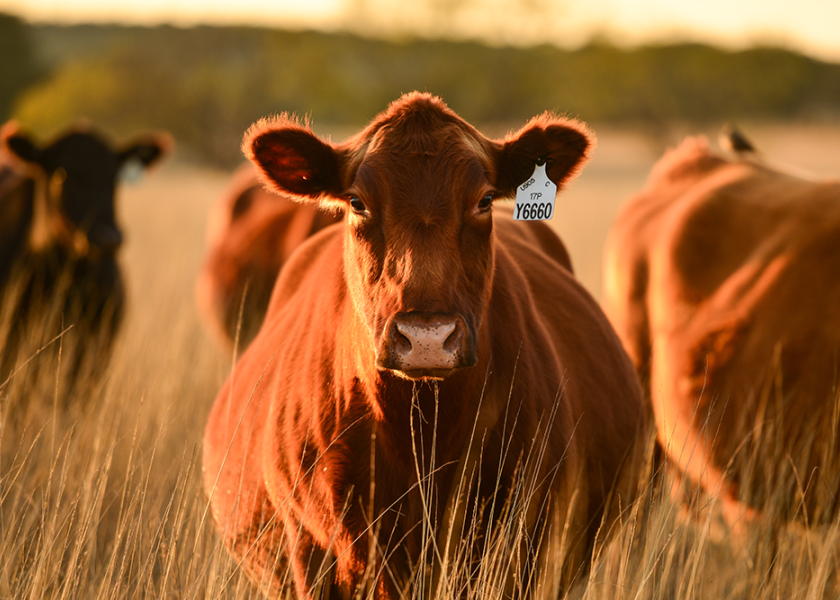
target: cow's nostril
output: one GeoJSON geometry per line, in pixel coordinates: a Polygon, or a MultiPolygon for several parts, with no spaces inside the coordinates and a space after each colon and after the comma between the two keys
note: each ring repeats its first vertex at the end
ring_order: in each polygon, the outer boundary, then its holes
{"type": "Polygon", "coordinates": [[[453,324],[453,330],[444,341],[443,347],[446,352],[454,353],[460,351],[463,345],[463,330],[459,323],[457,322],[453,324]]]}
{"type": "Polygon", "coordinates": [[[412,349],[412,343],[410,339],[399,330],[399,326],[398,326],[392,330],[392,340],[393,348],[397,355],[403,355],[411,353],[412,349]]]}

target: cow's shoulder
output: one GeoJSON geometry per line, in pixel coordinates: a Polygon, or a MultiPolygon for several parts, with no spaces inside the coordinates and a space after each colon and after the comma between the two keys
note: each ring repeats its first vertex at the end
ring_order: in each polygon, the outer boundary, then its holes
{"type": "MultiPolygon", "coordinates": [[[[564,264],[563,255],[554,253],[533,236],[534,225],[513,221],[508,214],[500,214],[494,220],[494,227],[497,241],[494,286],[517,286],[516,279],[522,277],[527,284],[521,290],[532,298],[545,296],[551,290],[566,290],[573,279],[570,269],[564,264]]],[[[557,238],[558,247],[566,250],[557,238]]]]}
{"type": "MultiPolygon", "coordinates": [[[[506,223],[501,220],[497,229],[498,241],[492,307],[497,322],[504,323],[511,330],[515,323],[535,319],[545,328],[561,363],[571,361],[576,356],[612,356],[611,360],[623,363],[626,357],[608,321],[595,300],[564,265],[545,252],[541,246],[516,233],[516,228],[523,225],[512,221],[506,223]],[[522,310],[526,315],[513,314],[522,310]]],[[[521,335],[528,335],[529,331],[522,331],[521,335]]],[[[633,373],[623,367],[627,374],[633,373]]]]}
{"type": "Polygon", "coordinates": [[[513,206],[509,204],[503,204],[494,209],[494,224],[497,234],[506,238],[510,237],[517,238],[526,243],[531,245],[544,253],[558,264],[569,271],[573,272],[570,255],[564,243],[549,225],[542,221],[513,221],[513,206]]]}

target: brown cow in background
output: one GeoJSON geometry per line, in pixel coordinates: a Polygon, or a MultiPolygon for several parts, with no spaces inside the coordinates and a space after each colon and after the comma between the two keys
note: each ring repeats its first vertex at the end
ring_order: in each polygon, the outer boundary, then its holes
{"type": "Polygon", "coordinates": [[[231,347],[237,340],[241,348],[247,347],[256,334],[263,320],[278,273],[293,251],[307,238],[329,225],[341,221],[336,214],[298,203],[265,189],[258,179],[254,166],[247,162],[235,173],[230,184],[211,211],[208,221],[207,239],[208,251],[197,282],[196,298],[202,315],[219,339],[231,347]]]}
{"type": "Polygon", "coordinates": [[[643,399],[632,366],[598,305],[572,277],[565,248],[544,223],[518,224],[492,206],[529,178],[539,158],[546,159],[549,178],[561,185],[576,175],[593,142],[584,125],[545,113],[500,142],[487,139],[433,96],[415,93],[400,98],[357,135],[338,145],[325,142],[294,120],[284,116],[254,124],[242,146],[269,186],[308,205],[345,207],[344,224],[325,229],[305,242],[280,273],[264,324],[215,400],[204,437],[204,480],[218,528],[231,550],[258,583],[276,595],[290,576],[301,599],[325,586],[330,597],[349,597],[360,585],[384,599],[397,599],[408,585],[422,581],[417,564],[430,562],[456,585],[452,572],[459,563],[463,585],[477,583],[476,569],[498,569],[508,587],[517,572],[523,583],[516,594],[531,595],[538,580],[546,597],[554,597],[585,572],[592,547],[614,526],[620,507],[628,508],[637,491],[643,399]]]}
{"type": "Polygon", "coordinates": [[[14,372],[16,363],[21,363],[63,330],[70,328],[66,339],[78,341],[65,351],[76,352],[68,371],[75,373],[86,359],[91,369],[101,371],[123,314],[124,292],[122,278],[116,257],[123,238],[115,217],[114,195],[120,170],[133,163],[145,168],[157,161],[171,145],[170,136],[163,134],[145,136],[122,148],[116,149],[88,128],[72,129],[45,146],[40,146],[10,122],[3,128],[0,173],[0,231],[3,235],[0,245],[0,299],[4,314],[0,328],[0,385],[14,372]]]}
{"type": "Polygon", "coordinates": [[[662,158],[654,168],[645,189],[629,201],[620,212],[608,240],[605,257],[603,305],[649,392],[660,442],[682,480],[682,495],[703,491],[718,497],[729,525],[740,529],[742,518],[753,519],[760,510],[767,517],[825,522],[835,514],[840,486],[837,388],[840,358],[840,182],[803,179],[762,163],[744,143],[729,145],[740,154],[732,159],[709,151],[705,140],[690,138],[662,158]]]}

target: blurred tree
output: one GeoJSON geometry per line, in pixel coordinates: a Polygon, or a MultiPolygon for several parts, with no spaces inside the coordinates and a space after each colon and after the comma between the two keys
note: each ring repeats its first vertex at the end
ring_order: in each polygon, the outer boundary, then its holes
{"type": "Polygon", "coordinates": [[[15,114],[28,128],[47,136],[83,116],[115,135],[129,135],[138,129],[163,128],[173,133],[183,154],[219,166],[230,167],[243,159],[238,147],[244,130],[261,116],[285,111],[312,116],[315,131],[341,137],[364,124],[402,93],[419,90],[437,94],[467,120],[500,133],[547,109],[592,122],[630,124],[663,133],[675,123],[719,126],[722,122],[745,119],[840,120],[840,65],[821,62],[786,50],[762,48],[733,52],[698,44],[676,44],[623,49],[600,40],[572,52],[548,45],[527,47],[489,46],[475,42],[419,39],[390,40],[368,39],[346,33],[297,32],[256,28],[176,27],[130,28],[113,26],[57,28],[53,26],[35,30],[52,57],[69,56],[55,66],[49,77],[20,95],[15,114]]]}
{"type": "Polygon", "coordinates": [[[0,13],[0,122],[9,119],[15,99],[24,88],[36,80],[42,73],[37,63],[31,38],[31,27],[16,17],[11,15],[0,13]]]}

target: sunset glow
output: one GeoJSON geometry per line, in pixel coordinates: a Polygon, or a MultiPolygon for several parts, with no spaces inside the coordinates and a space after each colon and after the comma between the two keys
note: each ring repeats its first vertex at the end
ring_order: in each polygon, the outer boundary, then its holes
{"type": "Polygon", "coordinates": [[[116,4],[110,0],[80,0],[70,3],[60,0],[0,0],[0,11],[19,15],[29,20],[63,22],[120,22],[146,24],[168,23],[185,26],[200,24],[225,24],[334,30],[344,28],[377,36],[416,35],[479,39],[496,43],[523,45],[546,42],[569,47],[579,45],[597,35],[621,43],[671,42],[682,40],[705,42],[732,48],[742,48],[756,43],[780,45],[799,50],[827,60],[840,61],[840,36],[836,33],[840,19],[840,3],[833,0],[802,0],[795,5],[779,0],[708,0],[702,3],[675,2],[671,0],[595,0],[573,3],[562,0],[464,0],[447,3],[418,2],[397,4],[389,0],[309,0],[305,3],[293,0],[125,0],[116,4]]]}

